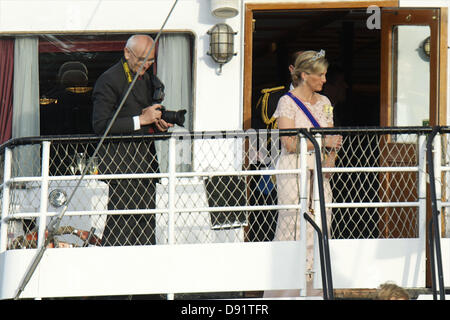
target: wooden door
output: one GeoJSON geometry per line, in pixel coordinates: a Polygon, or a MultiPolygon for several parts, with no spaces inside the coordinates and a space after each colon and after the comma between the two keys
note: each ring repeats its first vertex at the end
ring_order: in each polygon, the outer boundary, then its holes
{"type": "MultiPolygon", "coordinates": [[[[445,111],[442,105],[439,109],[439,69],[440,13],[440,9],[383,9],[381,22],[381,87],[380,126],[385,127],[405,127],[436,125],[442,123],[445,111]]],[[[379,228],[383,238],[411,238],[418,237],[418,208],[400,208],[380,209],[380,219],[379,228]]],[[[379,141],[382,154],[381,166],[417,166],[417,140],[396,136],[389,136],[379,141]]],[[[412,202],[417,200],[417,193],[414,189],[417,178],[417,173],[397,173],[381,173],[382,188],[380,192],[380,198],[387,202],[412,202]],[[403,185],[397,189],[400,180],[403,185]]]]}
{"type": "MultiPolygon", "coordinates": [[[[382,9],[381,64],[381,86],[380,125],[385,127],[390,126],[424,126],[447,125],[446,99],[447,91],[447,35],[448,31],[447,19],[448,15],[447,8],[433,9],[397,9],[382,9]]],[[[382,215],[379,223],[383,223],[382,235],[389,237],[410,237],[414,235],[403,232],[395,232],[392,224],[386,222],[392,222],[396,220],[409,219],[418,224],[418,220],[411,216],[416,211],[409,211],[408,216],[404,216],[405,211],[401,212],[399,208],[391,208],[382,215]]],[[[404,152],[390,152],[390,150],[414,150],[418,147],[404,142],[397,142],[392,139],[388,138],[382,148],[386,147],[389,157],[384,157],[381,162],[388,165],[401,165],[401,160],[404,152]]],[[[412,185],[417,177],[415,173],[397,173],[393,174],[385,173],[382,177],[382,191],[387,201],[396,195],[387,191],[394,181],[409,181],[412,185]]],[[[431,207],[429,193],[429,184],[427,184],[427,207],[426,222],[431,218],[431,207]]],[[[431,284],[428,258],[426,286],[431,284]]],[[[416,152],[411,152],[410,161],[417,161],[416,152]]],[[[406,201],[414,200],[404,196],[401,200],[406,201]]],[[[410,198],[415,198],[417,194],[410,194],[410,198]]],[[[427,248],[426,257],[430,252],[427,248]]]]}
{"type": "Polygon", "coordinates": [[[381,27],[382,31],[381,42],[382,59],[381,64],[381,87],[380,126],[420,126],[424,124],[435,125],[445,123],[445,106],[440,95],[445,88],[445,83],[439,82],[444,80],[445,76],[440,74],[439,67],[445,62],[440,54],[440,41],[446,39],[446,30],[440,30],[441,9],[382,9],[381,27]],[[429,48],[429,55],[423,48],[424,46],[429,48]]]}

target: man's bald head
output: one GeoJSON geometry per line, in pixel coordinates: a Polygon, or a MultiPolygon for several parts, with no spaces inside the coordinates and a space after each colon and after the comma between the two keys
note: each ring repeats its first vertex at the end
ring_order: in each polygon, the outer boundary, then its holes
{"type": "MultiPolygon", "coordinates": [[[[149,51],[152,47],[154,43],[153,38],[148,35],[142,34],[137,34],[130,37],[127,41],[126,45],[124,49],[124,55],[126,59],[131,70],[135,73],[137,72],[144,61],[149,51]]],[[[155,52],[154,47],[147,60],[140,74],[144,74],[154,61],[155,56],[155,52]]]]}

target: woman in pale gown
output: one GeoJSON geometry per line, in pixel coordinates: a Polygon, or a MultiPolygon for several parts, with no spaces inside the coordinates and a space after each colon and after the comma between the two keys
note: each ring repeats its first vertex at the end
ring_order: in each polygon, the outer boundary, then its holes
{"type": "MultiPolygon", "coordinates": [[[[330,100],[325,96],[318,93],[326,81],[326,75],[328,64],[325,58],[325,54],[323,50],[319,52],[313,51],[305,51],[297,57],[294,68],[291,73],[294,87],[290,92],[291,96],[287,94],[281,97],[273,116],[277,118],[278,128],[283,129],[321,127],[333,127],[333,116],[330,100]],[[295,98],[299,99],[312,115],[313,119],[310,119],[294,100],[295,98]]],[[[279,210],[274,241],[283,241],[298,240],[300,229],[300,210],[294,209],[279,210]]],[[[299,191],[300,174],[279,174],[276,176],[278,199],[278,205],[293,204],[299,204],[300,189],[299,191]]],[[[282,145],[280,158],[277,164],[277,169],[291,169],[300,167],[300,156],[298,148],[298,136],[281,136],[282,145]]],[[[322,167],[328,167],[334,166],[335,155],[342,143],[342,137],[337,135],[332,136],[328,135],[323,140],[323,147],[327,148],[327,156],[322,161],[322,167]]],[[[311,142],[307,140],[307,165],[308,169],[307,186],[308,211],[313,208],[312,196],[313,170],[315,161],[314,148],[311,142]]],[[[308,271],[312,271],[313,261],[313,228],[307,223],[307,255],[306,266],[308,271]]],[[[298,296],[300,290],[278,290],[274,291],[266,291],[263,297],[275,297],[298,296]]],[[[332,201],[332,194],[328,174],[324,174],[324,187],[325,203],[332,201]]],[[[331,222],[331,209],[327,209],[328,228],[331,222]]],[[[312,276],[308,285],[311,287],[312,276]]]]}

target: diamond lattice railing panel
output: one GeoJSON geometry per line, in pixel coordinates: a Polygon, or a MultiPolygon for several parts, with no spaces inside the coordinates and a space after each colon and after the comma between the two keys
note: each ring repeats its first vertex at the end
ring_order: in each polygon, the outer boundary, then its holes
{"type": "MultiPolygon", "coordinates": [[[[165,138],[157,143],[152,138],[142,137],[106,140],[98,151],[95,168],[88,165],[98,143],[97,139],[51,141],[48,193],[56,190],[55,198],[60,199],[63,190],[68,198],[76,186],[81,172],[86,168],[86,178],[80,184],[73,196],[61,225],[60,243],[67,242],[77,246],[90,245],[111,246],[120,245],[183,244],[224,242],[290,240],[299,238],[300,206],[305,205],[307,211],[317,216],[317,199],[313,199],[311,178],[315,163],[314,153],[307,155],[306,198],[301,200],[298,195],[303,192],[300,153],[284,154],[280,148],[284,135],[275,130],[244,135],[233,134],[182,140],[183,144],[176,142],[175,165],[168,164],[169,140],[165,138]],[[186,158],[186,150],[190,150],[191,158],[186,158]],[[80,237],[74,230],[85,232],[80,237]],[[175,181],[174,189],[168,186],[175,181]],[[289,210],[281,206],[290,205],[289,210]],[[86,242],[89,231],[91,238],[86,242]]],[[[343,134],[343,146],[337,153],[334,167],[327,167],[323,174],[331,238],[385,238],[418,237],[418,181],[420,176],[418,169],[418,134],[391,134],[361,131],[357,134],[343,134]],[[409,203],[386,208],[384,203],[409,203]]],[[[9,246],[22,235],[22,240],[13,244],[17,248],[35,245],[26,241],[26,236],[32,236],[37,230],[39,213],[41,209],[41,180],[13,184],[10,193],[9,216],[14,218],[7,223],[12,237],[9,246]]],[[[13,149],[12,177],[38,177],[41,173],[41,145],[32,145],[13,149]],[[33,160],[28,164],[21,160],[23,155],[33,160]]],[[[51,221],[51,215],[59,213],[63,209],[49,203],[47,221],[51,221]]],[[[320,159],[333,156],[332,150],[322,148],[320,159]]],[[[443,182],[442,196],[450,194],[443,182]]],[[[321,145],[325,135],[316,139],[321,145]]],[[[305,138],[302,134],[294,133],[297,137],[305,138]]],[[[442,159],[450,159],[446,153],[442,159]]]]}

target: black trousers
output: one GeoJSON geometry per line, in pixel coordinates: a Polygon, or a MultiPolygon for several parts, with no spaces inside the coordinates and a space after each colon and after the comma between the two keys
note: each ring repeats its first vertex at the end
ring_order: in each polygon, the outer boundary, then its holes
{"type": "MultiPolygon", "coordinates": [[[[274,239],[277,222],[278,210],[261,210],[259,211],[250,211],[248,216],[249,224],[247,232],[247,241],[252,242],[272,241],[274,239]]],[[[250,176],[249,186],[251,191],[249,198],[249,204],[253,206],[276,205],[278,200],[276,186],[268,187],[268,182],[260,175],[250,176]]],[[[249,170],[260,170],[264,168],[264,165],[258,164],[260,165],[251,165],[249,170]]]]}
{"type": "MultiPolygon", "coordinates": [[[[156,226],[154,214],[119,214],[115,215],[108,215],[107,217],[105,229],[103,234],[102,243],[105,246],[149,245],[156,244],[155,232],[156,226]]],[[[150,179],[120,179],[109,182],[109,195],[108,210],[143,209],[154,209],[156,196],[155,187],[155,183],[150,179]]]]}

